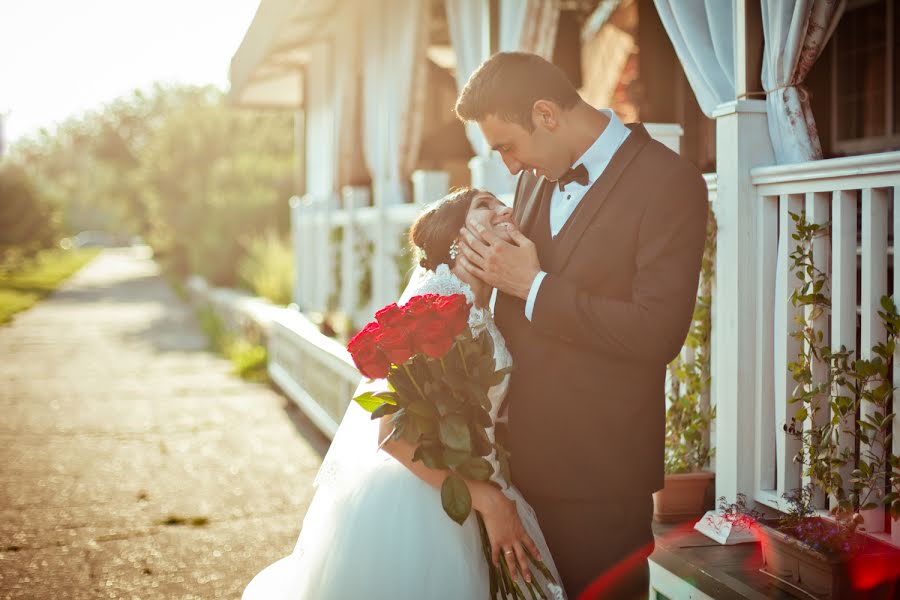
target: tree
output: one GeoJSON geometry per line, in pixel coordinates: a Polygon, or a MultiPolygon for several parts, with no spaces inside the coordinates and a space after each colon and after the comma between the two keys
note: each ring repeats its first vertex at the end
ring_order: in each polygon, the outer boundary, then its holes
{"type": "Polygon", "coordinates": [[[15,268],[42,249],[53,246],[56,240],[56,219],[51,207],[46,203],[41,201],[26,173],[14,164],[2,164],[0,168],[0,267],[7,269],[15,268]]]}

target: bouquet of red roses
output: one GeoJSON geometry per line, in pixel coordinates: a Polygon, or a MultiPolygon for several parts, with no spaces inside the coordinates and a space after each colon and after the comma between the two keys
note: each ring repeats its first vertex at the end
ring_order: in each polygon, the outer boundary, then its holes
{"type": "MultiPolygon", "coordinates": [[[[487,458],[495,451],[506,482],[509,478],[506,452],[490,440],[485,430],[493,426],[488,390],[501,382],[510,369],[495,369],[493,338],[486,329],[474,336],[468,326],[469,305],[462,294],[449,295],[426,294],[412,297],[403,307],[393,303],[378,311],[373,322],[366,325],[348,344],[348,349],[360,373],[372,379],[387,378],[388,391],[364,393],[354,398],[375,419],[390,415],[392,431],[388,439],[404,439],[417,447],[412,460],[420,460],[429,468],[449,470],[441,489],[442,506],[449,517],[462,525],[472,509],[470,491],[462,478],[490,482],[495,470],[487,458]]],[[[499,570],[491,563],[489,542],[483,521],[478,514],[483,546],[491,575],[491,596],[525,598],[522,589],[511,579],[503,559],[499,570]]],[[[553,579],[543,562],[530,558],[549,581],[553,579]]],[[[533,597],[545,597],[539,587],[526,583],[533,597]]]]}

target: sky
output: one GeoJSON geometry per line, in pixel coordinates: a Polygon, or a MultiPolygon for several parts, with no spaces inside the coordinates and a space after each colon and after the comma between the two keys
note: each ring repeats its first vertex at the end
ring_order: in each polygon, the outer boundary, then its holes
{"type": "Polygon", "coordinates": [[[137,88],[149,88],[153,81],[216,85],[227,90],[229,64],[255,13],[260,0],[0,0],[0,114],[4,114],[4,135],[7,144],[86,110],[94,109],[137,88]]]}

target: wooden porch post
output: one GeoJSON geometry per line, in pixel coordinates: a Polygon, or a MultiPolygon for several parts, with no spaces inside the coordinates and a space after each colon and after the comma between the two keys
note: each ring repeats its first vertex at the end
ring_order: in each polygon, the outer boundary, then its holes
{"type": "MultiPolygon", "coordinates": [[[[757,447],[756,414],[758,369],[771,368],[771,356],[758,363],[757,350],[758,328],[772,325],[757,323],[758,257],[760,250],[758,227],[759,204],[750,178],[751,168],[775,162],[767,126],[765,102],[761,100],[735,100],[723,104],[715,110],[717,145],[718,200],[718,235],[714,299],[712,352],[717,354],[717,372],[713,375],[711,392],[717,407],[716,443],[716,495],[733,500],[739,492],[751,498],[757,487],[755,474],[757,447]]],[[[734,15],[736,97],[759,89],[760,73],[756,58],[762,45],[762,31],[758,3],[751,0],[736,0],[734,15]]]]}

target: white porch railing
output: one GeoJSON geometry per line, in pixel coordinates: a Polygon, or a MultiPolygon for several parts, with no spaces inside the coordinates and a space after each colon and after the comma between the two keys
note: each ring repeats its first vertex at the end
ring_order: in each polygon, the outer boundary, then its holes
{"type": "MultiPolygon", "coordinates": [[[[789,269],[789,256],[797,242],[791,238],[796,226],[788,213],[805,211],[807,223],[832,223],[825,236],[814,241],[813,252],[817,268],[830,275],[831,311],[822,315],[815,326],[824,332],[824,343],[836,350],[843,346],[858,353],[855,358],[871,358],[871,347],[884,339],[884,330],[878,314],[880,298],[892,289],[896,302],[900,273],[896,260],[889,272],[888,258],[893,252],[893,241],[900,231],[900,151],[789,165],[753,168],[751,176],[758,200],[759,250],[757,254],[760,286],[758,292],[756,418],[755,499],[767,506],[785,508],[781,495],[804,484],[800,466],[793,459],[799,448],[798,439],[782,430],[800,406],[788,403],[795,385],[787,366],[801,351],[800,342],[791,337],[796,311],[790,301],[790,294],[800,282],[789,269]]],[[[885,527],[883,509],[867,511],[866,530],[900,545],[900,526],[894,522],[885,527]]],[[[893,453],[900,453],[900,421],[893,421],[893,453]]],[[[894,386],[900,382],[899,359],[895,359],[894,386]]],[[[822,377],[824,365],[813,365],[814,378],[822,377]]],[[[849,483],[849,465],[843,481],[849,483]]],[[[830,419],[826,409],[820,418],[830,419]]],[[[898,409],[895,396],[894,411],[898,409]]]]}
{"type": "Polygon", "coordinates": [[[387,203],[383,207],[371,206],[369,188],[345,187],[339,199],[336,195],[308,195],[302,198],[293,197],[290,201],[296,275],[295,301],[304,312],[339,313],[351,320],[354,325],[361,326],[371,319],[376,308],[396,300],[414,264],[406,239],[408,229],[425,204],[440,198],[448,191],[448,176],[445,172],[419,171],[412,176],[414,203],[387,203]],[[384,256],[375,256],[380,251],[384,256]]]}

